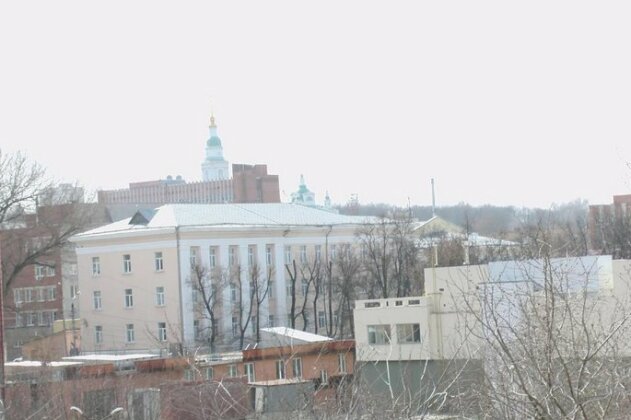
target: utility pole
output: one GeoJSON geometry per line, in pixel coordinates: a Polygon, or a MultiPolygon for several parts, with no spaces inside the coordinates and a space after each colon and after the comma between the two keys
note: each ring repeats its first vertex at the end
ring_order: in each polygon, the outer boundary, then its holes
{"type": "MultiPolygon", "coordinates": [[[[3,408],[5,405],[5,359],[4,326],[4,283],[2,275],[2,270],[0,270],[0,400],[3,408]]],[[[0,263],[2,259],[1,254],[1,243],[0,246],[0,263]]],[[[4,416],[4,413],[1,414],[4,416]]]]}

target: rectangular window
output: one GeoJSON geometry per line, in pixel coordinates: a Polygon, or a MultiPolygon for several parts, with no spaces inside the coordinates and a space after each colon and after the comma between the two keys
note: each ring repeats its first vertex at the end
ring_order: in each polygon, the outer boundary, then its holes
{"type": "Polygon", "coordinates": [[[30,312],[26,314],[27,316],[27,326],[33,326],[37,324],[37,314],[34,312],[30,312]]]}
{"type": "Polygon", "coordinates": [[[285,371],[285,364],[283,360],[280,360],[276,361],[276,379],[284,379],[286,378],[285,371]]]}
{"type": "Polygon", "coordinates": [[[268,279],[268,296],[267,294],[268,299],[273,299],[274,297],[274,281],[270,279],[269,281],[268,279]]]}
{"type": "Polygon", "coordinates": [[[167,336],[166,323],[164,322],[159,322],[158,325],[158,340],[162,342],[166,341],[167,340],[167,336]]]}
{"type": "Polygon", "coordinates": [[[368,333],[368,340],[369,344],[381,345],[390,343],[390,325],[367,325],[368,333]]]}
{"type": "Polygon", "coordinates": [[[214,376],[214,372],[212,367],[207,367],[205,370],[205,376],[206,380],[212,380],[214,376]]]}
{"type": "Polygon", "coordinates": [[[131,258],[130,254],[127,254],[123,255],[123,272],[126,273],[131,273],[132,271],[131,258]]]}
{"type": "Polygon", "coordinates": [[[95,342],[96,344],[100,344],[103,343],[103,327],[99,325],[95,326],[95,342]]]}
{"type": "Polygon", "coordinates": [[[230,364],[229,367],[228,376],[231,377],[237,377],[238,375],[238,369],[236,364],[230,364]]]}
{"type": "Polygon", "coordinates": [[[237,301],[237,286],[233,283],[231,284],[230,285],[230,298],[232,303],[236,303],[237,301]]]}
{"type": "Polygon", "coordinates": [[[275,326],[275,322],[274,315],[270,315],[272,314],[268,315],[268,326],[269,328],[273,328],[275,326]]]}
{"type": "Polygon", "coordinates": [[[322,387],[324,387],[328,386],[328,374],[327,370],[321,370],[320,373],[320,382],[322,387]]]}
{"type": "Polygon", "coordinates": [[[318,325],[320,328],[324,328],[326,325],[326,320],[325,311],[318,311],[318,325]]]}
{"type": "Polygon", "coordinates": [[[315,248],[315,260],[316,262],[320,262],[321,260],[321,245],[316,245],[315,248]]]}
{"type": "Polygon", "coordinates": [[[238,248],[237,246],[230,246],[229,249],[229,265],[232,266],[236,266],[238,263],[238,258],[237,254],[238,248]]]}
{"type": "Polygon", "coordinates": [[[129,343],[133,343],[135,340],[134,328],[134,324],[127,324],[126,327],[126,342],[129,343]]]}
{"type": "Polygon", "coordinates": [[[200,321],[198,320],[194,320],[193,323],[194,338],[197,339],[199,339],[201,335],[200,325],[200,321]]]}
{"type": "Polygon", "coordinates": [[[399,324],[396,326],[397,332],[397,339],[398,343],[402,344],[411,343],[421,343],[420,324],[416,323],[414,324],[399,324]]]}
{"type": "Polygon", "coordinates": [[[292,317],[291,313],[288,313],[286,317],[286,326],[287,328],[291,328],[292,318],[292,317]]]}
{"type": "Polygon", "coordinates": [[[293,374],[294,378],[302,378],[302,359],[300,358],[294,358],[292,361],[293,374]]]}
{"type": "Polygon", "coordinates": [[[304,245],[303,244],[300,248],[300,260],[301,264],[306,264],[307,262],[307,247],[304,245]]]}
{"type": "Polygon", "coordinates": [[[286,293],[287,297],[291,297],[293,294],[293,285],[290,283],[289,282],[286,286],[286,293]]]}
{"type": "Polygon", "coordinates": [[[257,316],[253,315],[250,321],[252,334],[254,335],[256,334],[257,322],[257,316]]]}
{"type": "Polygon", "coordinates": [[[271,267],[274,265],[273,262],[273,246],[271,245],[267,245],[266,248],[266,263],[267,267],[271,267]]]}
{"type": "Polygon", "coordinates": [[[164,306],[165,304],[165,298],[164,287],[156,287],[156,305],[159,306],[164,306]]]}
{"type": "Polygon", "coordinates": [[[346,353],[338,353],[338,364],[339,372],[342,373],[347,373],[346,362],[346,353]]]}
{"type": "Polygon", "coordinates": [[[128,308],[132,308],[133,306],[133,290],[131,289],[125,289],[125,307],[128,308]]]}
{"type": "Polygon", "coordinates": [[[39,281],[40,280],[44,277],[44,267],[39,265],[36,265],[35,268],[35,279],[39,281]]]}
{"type": "Polygon", "coordinates": [[[239,326],[238,317],[232,317],[232,333],[233,337],[237,337],[239,334],[239,326]]]}
{"type": "Polygon", "coordinates": [[[197,247],[190,247],[189,259],[190,269],[193,270],[197,265],[197,256],[198,252],[197,247]]]}
{"type": "Polygon", "coordinates": [[[155,260],[154,258],[155,271],[163,271],[164,267],[163,258],[163,253],[161,252],[155,252],[155,260]]]}
{"type": "Polygon", "coordinates": [[[255,245],[252,245],[248,246],[248,266],[251,267],[255,265],[256,263],[256,247],[255,245]]]}
{"type": "Polygon", "coordinates": [[[78,293],[78,286],[76,285],[70,285],[70,295],[71,299],[75,299],[77,297],[78,293]]]}
{"type": "Polygon", "coordinates": [[[217,252],[216,247],[210,247],[209,252],[209,266],[211,269],[216,267],[217,255],[216,256],[217,252]]]}
{"type": "Polygon", "coordinates": [[[18,306],[23,302],[24,298],[24,296],[23,289],[15,289],[13,290],[14,296],[14,303],[18,306]]]}
{"type": "Polygon", "coordinates": [[[33,289],[31,288],[25,288],[24,291],[24,302],[32,302],[33,300],[33,289]]]}
{"type": "Polygon", "coordinates": [[[247,377],[247,381],[251,383],[251,382],[255,382],[255,376],[254,363],[247,363],[244,365],[245,371],[245,373],[247,377]]]}
{"type": "Polygon", "coordinates": [[[331,260],[335,260],[336,256],[336,245],[334,244],[333,243],[330,247],[330,258],[331,260]]]}
{"type": "Polygon", "coordinates": [[[92,276],[98,276],[101,274],[100,261],[100,257],[92,257],[92,276]]]}
{"type": "Polygon", "coordinates": [[[285,264],[291,264],[292,260],[292,256],[291,247],[289,246],[285,246],[284,249],[284,253],[285,257],[284,258],[285,264]]]}
{"type": "Polygon", "coordinates": [[[94,291],[93,294],[93,308],[96,310],[101,310],[102,308],[102,302],[101,295],[101,291],[94,291]]]}

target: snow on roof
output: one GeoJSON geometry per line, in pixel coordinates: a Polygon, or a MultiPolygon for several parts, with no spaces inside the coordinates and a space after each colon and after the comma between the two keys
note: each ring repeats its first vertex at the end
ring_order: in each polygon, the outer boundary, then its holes
{"type": "Polygon", "coordinates": [[[135,360],[153,358],[157,358],[156,354],[92,354],[88,355],[72,356],[67,357],[63,357],[63,360],[78,361],[78,362],[87,361],[112,361],[110,362],[135,360]]]}
{"type": "Polygon", "coordinates": [[[515,242],[509,241],[504,239],[500,239],[483,236],[476,233],[472,233],[468,235],[459,233],[448,232],[439,237],[424,237],[418,240],[419,247],[426,248],[430,247],[439,242],[445,239],[450,240],[458,240],[467,241],[470,246],[512,246],[519,245],[515,242]]]}
{"type": "Polygon", "coordinates": [[[230,204],[170,204],[159,207],[152,218],[146,225],[140,224],[130,224],[131,218],[112,223],[83,233],[76,236],[77,238],[92,235],[128,231],[182,227],[209,226],[318,226],[362,224],[371,221],[371,217],[343,215],[324,210],[296,204],[278,203],[261,203],[239,204],[234,203],[230,204]]]}
{"type": "Polygon", "coordinates": [[[265,381],[249,382],[250,385],[261,386],[273,386],[293,384],[311,382],[311,381],[301,378],[286,378],[284,379],[277,379],[265,381]]]}
{"type": "Polygon", "coordinates": [[[303,331],[289,328],[285,327],[273,327],[269,328],[262,328],[260,330],[268,333],[282,336],[293,340],[297,340],[307,342],[315,342],[332,341],[332,338],[303,331]]]}
{"type": "Polygon", "coordinates": [[[11,367],[60,367],[77,365],[81,365],[81,362],[61,361],[57,361],[47,362],[39,361],[23,360],[25,361],[10,362],[6,362],[4,366],[11,367]]]}

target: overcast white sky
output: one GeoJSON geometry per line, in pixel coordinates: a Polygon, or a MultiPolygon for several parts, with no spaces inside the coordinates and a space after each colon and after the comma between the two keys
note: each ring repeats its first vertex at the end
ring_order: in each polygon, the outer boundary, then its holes
{"type": "Polygon", "coordinates": [[[211,101],[227,160],[233,163],[266,163],[270,172],[278,175],[287,197],[296,189],[301,172],[320,201],[328,188],[334,202],[343,203],[355,192],[363,202],[431,205],[430,177],[436,178],[438,206],[457,203],[542,206],[583,198],[593,203],[610,203],[612,195],[631,192],[631,172],[625,164],[631,159],[631,1],[446,1],[424,2],[316,1],[191,2],[133,1],[80,1],[1,2],[0,7],[0,148],[4,151],[22,150],[59,178],[78,181],[92,188],[121,188],[132,182],[182,174],[186,180],[200,180],[211,101]]]}

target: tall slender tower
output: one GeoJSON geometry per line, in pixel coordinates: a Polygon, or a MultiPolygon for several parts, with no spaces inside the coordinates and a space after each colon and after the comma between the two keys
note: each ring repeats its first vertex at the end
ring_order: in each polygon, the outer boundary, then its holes
{"type": "Polygon", "coordinates": [[[217,128],[214,117],[211,113],[209,131],[210,133],[209,138],[206,143],[206,157],[202,164],[202,177],[204,181],[208,181],[226,179],[230,179],[229,167],[229,163],[224,159],[222,143],[217,133],[217,128]]]}

